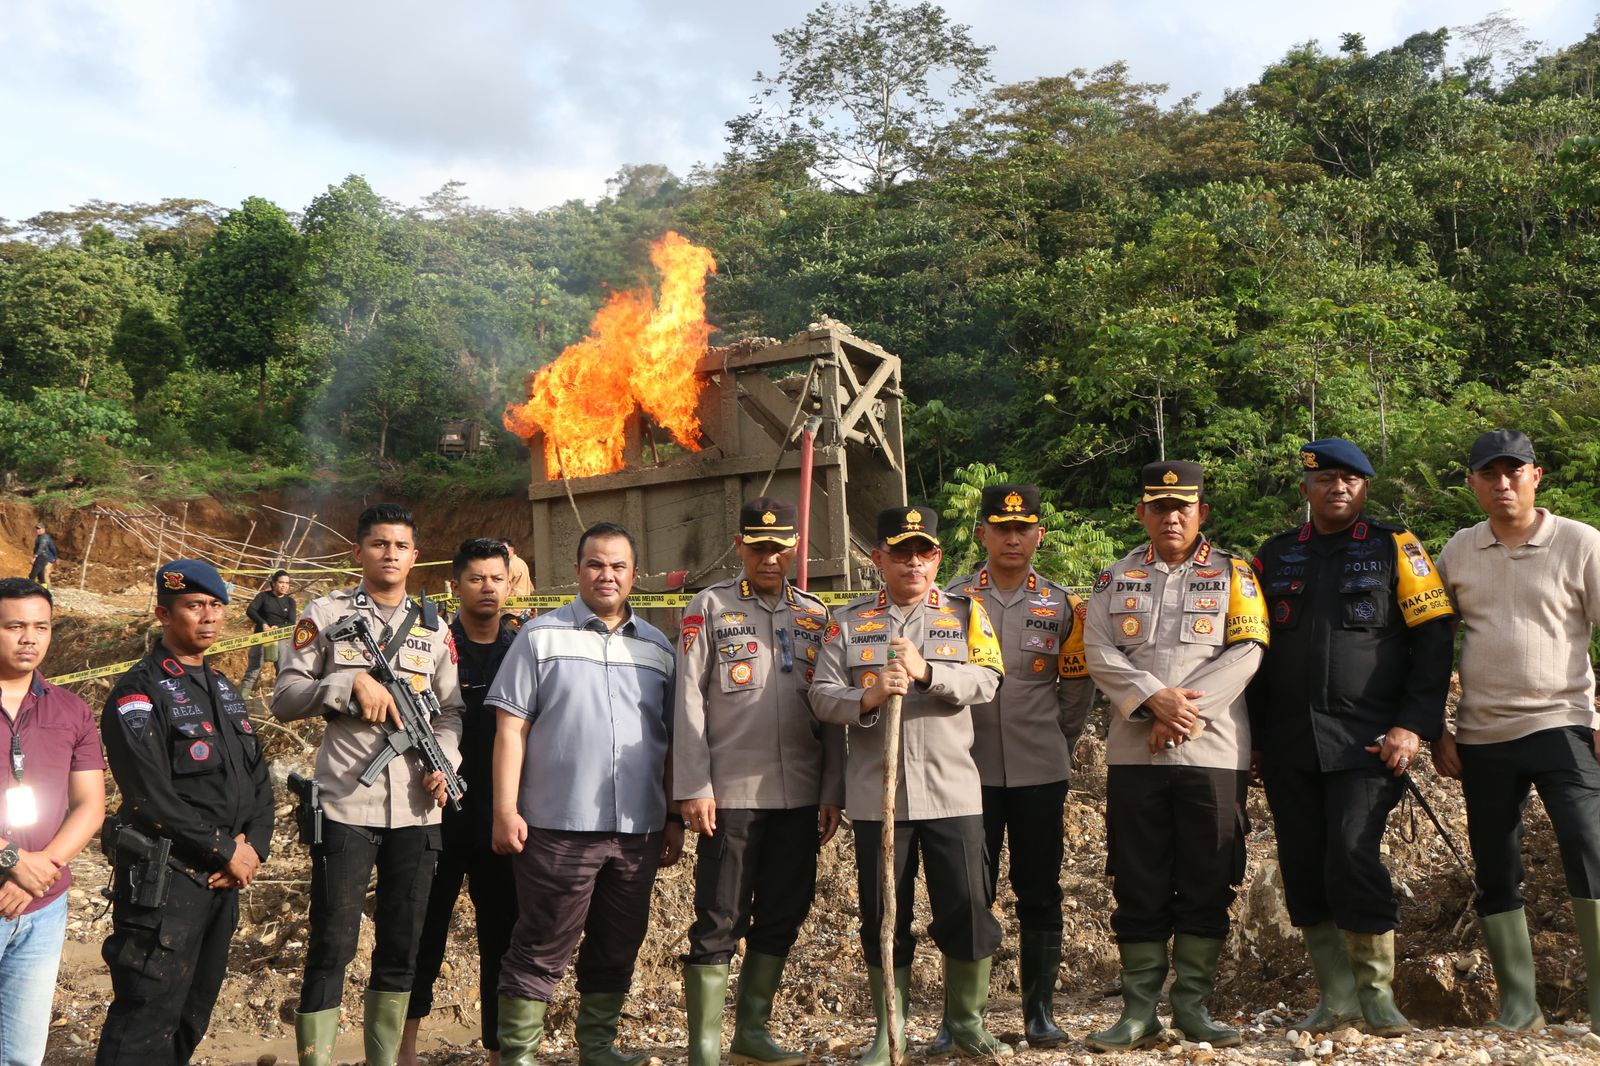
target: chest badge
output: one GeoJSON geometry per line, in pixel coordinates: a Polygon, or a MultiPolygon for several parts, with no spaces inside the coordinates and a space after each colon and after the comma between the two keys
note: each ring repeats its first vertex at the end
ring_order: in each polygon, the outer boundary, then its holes
{"type": "Polygon", "coordinates": [[[1129,616],[1124,618],[1121,624],[1121,631],[1125,636],[1130,638],[1138,636],[1142,631],[1142,623],[1137,617],[1129,616]]]}
{"type": "Polygon", "coordinates": [[[189,748],[189,754],[192,760],[196,762],[203,762],[208,759],[211,753],[211,747],[207,742],[198,740],[192,743],[189,748]]]}
{"type": "Polygon", "coordinates": [[[879,680],[879,675],[874,671],[868,671],[863,673],[860,679],[860,684],[863,689],[870,689],[876,686],[879,680]]]}
{"type": "Polygon", "coordinates": [[[724,622],[730,624],[736,624],[743,623],[746,619],[747,615],[743,612],[729,611],[720,614],[720,619],[724,622]]]}
{"type": "Polygon", "coordinates": [[[1219,600],[1215,597],[1197,597],[1194,602],[1195,608],[1199,610],[1215,610],[1219,605],[1219,600]]]}
{"type": "Polygon", "coordinates": [[[862,649],[860,657],[862,662],[874,661],[876,657],[875,650],[869,647],[862,649]]]}
{"type": "Polygon", "coordinates": [[[1137,596],[1129,596],[1125,598],[1123,606],[1125,610],[1133,610],[1137,609],[1139,602],[1137,596]]]}
{"type": "Polygon", "coordinates": [[[754,672],[751,666],[743,661],[733,665],[730,669],[730,680],[737,685],[747,685],[752,681],[754,672]]]}
{"type": "Polygon", "coordinates": [[[1129,569],[1123,572],[1122,576],[1129,579],[1144,579],[1149,576],[1149,572],[1142,569],[1129,569]]]}
{"type": "Polygon", "coordinates": [[[1035,658],[1031,665],[1032,672],[1037,673],[1041,673],[1045,670],[1046,662],[1044,658],[1035,658]]]}
{"type": "Polygon", "coordinates": [[[880,631],[886,628],[885,623],[870,621],[853,626],[853,632],[858,633],[875,632],[880,631]]]}
{"type": "Polygon", "coordinates": [[[1193,632],[1199,635],[1210,635],[1214,630],[1214,622],[1208,617],[1200,617],[1195,619],[1192,625],[1193,632]]]}

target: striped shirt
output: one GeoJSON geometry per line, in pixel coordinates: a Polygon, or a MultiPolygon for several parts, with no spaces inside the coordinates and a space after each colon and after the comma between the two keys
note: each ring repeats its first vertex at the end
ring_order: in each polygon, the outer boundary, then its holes
{"type": "Polygon", "coordinates": [[[484,702],[530,722],[518,795],[518,811],[530,826],[559,831],[642,833],[660,831],[665,821],[667,802],[662,780],[673,720],[674,652],[665,635],[633,613],[612,633],[579,598],[526,623],[504,659],[484,702]]]}

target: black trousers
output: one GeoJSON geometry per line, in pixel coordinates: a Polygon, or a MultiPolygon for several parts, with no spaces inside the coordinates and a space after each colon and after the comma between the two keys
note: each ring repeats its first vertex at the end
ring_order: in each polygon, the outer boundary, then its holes
{"type": "MultiPolygon", "coordinates": [[[[917,945],[911,931],[919,854],[926,871],[926,882],[932,918],[927,931],[943,954],[958,960],[973,961],[991,956],[1000,945],[1000,925],[991,913],[993,881],[984,844],[982,815],[894,823],[896,912],[893,967],[910,966],[917,945]]],[[[863,953],[868,966],[883,966],[879,938],[883,910],[880,889],[882,821],[854,821],[863,953]]]]}
{"type": "Polygon", "coordinates": [[[479,961],[482,1039],[486,1050],[498,1050],[498,987],[501,964],[517,915],[517,900],[510,856],[498,855],[461,841],[446,840],[431,887],[421,930],[407,1016],[413,1018],[427,1017],[434,1005],[433,987],[440,971],[456,904],[465,881],[474,911],[479,961]]]}
{"type": "Polygon", "coordinates": [[[1490,744],[1458,744],[1462,767],[1462,786],[1468,814],[1469,836],[1481,894],[1475,903],[1480,914],[1491,915],[1523,907],[1521,889],[1524,873],[1520,847],[1524,831],[1523,815],[1532,787],[1537,787],[1555,832],[1570,896],[1587,899],[1600,898],[1600,763],[1594,755],[1592,730],[1576,726],[1543,730],[1512,741],[1490,744]]]}
{"type": "Polygon", "coordinates": [[[1068,780],[1030,786],[982,788],[986,851],[989,858],[990,897],[995,898],[998,885],[1000,852],[1003,840],[1009,842],[1010,860],[1008,880],[1016,897],[1016,913],[1022,931],[1058,932],[1063,928],[1061,874],[1064,853],[1064,805],[1068,790],[1068,780]]]}
{"type": "Polygon", "coordinates": [[[101,953],[110,970],[113,991],[95,1060],[98,1066],[126,1064],[137,1066],[161,1063],[186,1064],[204,1035],[227,968],[229,946],[239,915],[238,891],[207,889],[174,870],[167,902],[162,908],[139,907],[119,898],[113,903],[113,929],[101,953]]]}
{"type": "Polygon", "coordinates": [[[663,834],[558,831],[529,826],[523,851],[512,860],[519,907],[511,943],[502,962],[499,993],[513,998],[549,1002],[576,948],[576,986],[579,994],[628,992],[639,950],[647,934],[652,890],[661,855],[663,834]]]}
{"type": "Polygon", "coordinates": [[[1110,923],[1119,943],[1166,942],[1175,932],[1213,939],[1225,939],[1229,929],[1228,911],[1245,871],[1247,823],[1245,806],[1249,775],[1233,769],[1187,766],[1112,765],[1107,772],[1107,863],[1116,904],[1110,923]]]}
{"type": "Polygon", "coordinates": [[[299,1012],[311,1013],[340,1006],[346,969],[355,956],[369,882],[376,866],[377,880],[374,909],[375,942],[368,986],[372,991],[411,992],[422,922],[441,850],[439,826],[376,828],[347,825],[325,818],[323,844],[313,847],[309,942],[299,1012]]]}
{"type": "Polygon", "coordinates": [[[1278,765],[1269,758],[1263,760],[1262,776],[1275,824],[1280,867],[1291,923],[1302,928],[1332,921],[1344,931],[1374,934],[1390,931],[1398,925],[1398,909],[1389,875],[1378,850],[1390,813],[1403,796],[1404,784],[1374,757],[1372,768],[1325,771],[1278,765]]]}
{"type": "Polygon", "coordinates": [[[747,950],[771,956],[787,957],[810,910],[815,891],[818,842],[818,806],[790,809],[717,809],[715,836],[698,838],[696,846],[694,921],[689,931],[689,951],[684,960],[693,965],[721,965],[729,962],[741,938],[746,941],[747,950]]]}

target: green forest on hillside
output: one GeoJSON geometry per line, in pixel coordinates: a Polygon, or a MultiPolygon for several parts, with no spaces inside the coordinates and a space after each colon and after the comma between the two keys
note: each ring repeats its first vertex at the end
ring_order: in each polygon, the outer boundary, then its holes
{"type": "Polygon", "coordinates": [[[1135,534],[1130,504],[1139,466],[1163,453],[1206,463],[1216,536],[1246,551],[1295,517],[1296,445],[1313,436],[1348,435],[1375,461],[1374,509],[1412,524],[1433,547],[1478,514],[1460,479],[1468,442],[1485,427],[1517,425],[1535,437],[1546,463],[1545,504],[1600,525],[1600,24],[1580,42],[1535,46],[1502,14],[1465,28],[1424,30],[1383,51],[1348,33],[1333,49],[1305,42],[1206,111],[1117,63],[1011,85],[993,83],[988,49],[934,6],[826,5],[776,39],[784,65],[754,79],[755,109],[729,120],[726,155],[687,176],[650,164],[622,166],[603,198],[535,211],[482,209],[451,183],[415,205],[392,203],[354,174],[299,209],[253,198],[230,210],[190,198],[130,205],[95,202],[0,226],[0,463],[12,492],[117,484],[147,474],[216,492],[307,477],[314,471],[510,488],[526,476],[515,439],[505,435],[497,458],[454,466],[434,453],[441,417],[497,417],[530,372],[579,338],[607,291],[641,283],[647,244],[671,227],[713,250],[720,268],[707,290],[715,344],[748,335],[786,336],[827,314],[905,359],[912,496],[967,514],[983,481],[1008,476],[1045,485],[1055,504],[1049,569],[1080,581],[1135,534]]]}

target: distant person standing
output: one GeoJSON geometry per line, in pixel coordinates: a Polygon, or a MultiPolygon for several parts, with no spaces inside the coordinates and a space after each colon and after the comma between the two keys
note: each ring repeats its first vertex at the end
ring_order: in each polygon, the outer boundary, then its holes
{"type": "Polygon", "coordinates": [[[1600,531],[1535,505],[1542,474],[1531,441],[1520,431],[1498,430],[1481,435],[1470,448],[1468,483],[1487,519],[1455,534],[1438,557],[1438,569],[1461,617],[1460,700],[1454,734],[1444,732],[1432,750],[1440,774],[1461,779],[1480,893],[1475,901],[1499,989],[1501,1013],[1491,1027],[1509,1030],[1541,1029],[1545,1021],[1536,999],[1535,969],[1521,887],[1523,814],[1531,788],[1537,787],[1555,833],[1586,964],[1590,1026],[1600,1032],[1600,739],[1590,642],[1600,619],[1600,531]]]}
{"type": "MultiPolygon", "coordinates": [[[[292,626],[296,618],[296,604],[289,592],[290,580],[286,571],[279,569],[273,573],[267,586],[255,596],[247,609],[247,616],[254,624],[253,632],[258,633],[271,629],[292,626]]],[[[249,699],[262,671],[263,662],[273,663],[275,671],[282,641],[275,641],[268,644],[252,646],[248,652],[247,670],[241,682],[240,691],[243,698],[249,699]]]]}
{"type": "Polygon", "coordinates": [[[44,680],[39,671],[49,649],[52,630],[52,600],[47,589],[21,578],[0,579],[0,750],[6,751],[5,799],[0,808],[0,1062],[10,1066],[38,1066],[45,1052],[55,981],[66,928],[71,861],[98,829],[104,817],[104,767],[97,726],[81,698],[44,680]]]}
{"type": "Polygon", "coordinates": [[[528,564],[518,553],[512,540],[508,538],[501,538],[501,542],[506,548],[509,560],[507,587],[507,598],[533,594],[533,585],[528,564]]]}
{"type": "Polygon", "coordinates": [[[33,556],[29,579],[46,588],[49,587],[51,574],[59,558],[58,549],[53,539],[42,523],[37,523],[34,528],[33,556]]]}

